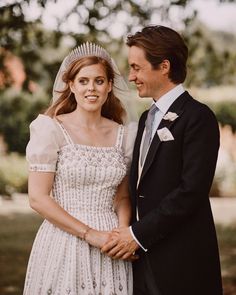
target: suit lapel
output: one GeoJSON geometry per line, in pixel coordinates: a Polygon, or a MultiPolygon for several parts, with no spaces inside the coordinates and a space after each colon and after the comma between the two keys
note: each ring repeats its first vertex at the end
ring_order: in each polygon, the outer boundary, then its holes
{"type": "MultiPolygon", "coordinates": [[[[167,112],[172,112],[176,113],[179,117],[173,121],[162,119],[158,127],[158,130],[163,128],[165,127],[171,130],[172,126],[180,119],[181,115],[184,112],[183,107],[188,97],[187,92],[184,92],[183,94],[178,97],[170,107],[167,112]]],[[[141,174],[139,183],[140,182],[149,169],[159,148],[162,143],[157,133],[156,131],[152,141],[146,157],[144,165],[141,174]]],[[[140,143],[139,146],[140,148],[140,143]]]]}
{"type": "Polygon", "coordinates": [[[139,127],[138,130],[137,135],[134,146],[133,157],[131,165],[130,175],[130,179],[131,187],[132,189],[136,190],[137,179],[139,178],[139,165],[140,147],[144,130],[145,126],[145,122],[147,117],[148,111],[146,111],[146,113],[145,111],[140,119],[139,127]]]}

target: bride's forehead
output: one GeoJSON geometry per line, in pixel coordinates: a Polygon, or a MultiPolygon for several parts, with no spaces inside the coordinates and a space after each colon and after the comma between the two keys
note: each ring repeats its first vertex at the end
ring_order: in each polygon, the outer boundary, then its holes
{"type": "Polygon", "coordinates": [[[90,65],[82,67],[78,73],[77,72],[77,76],[81,76],[82,74],[82,76],[86,75],[91,76],[103,76],[105,75],[106,77],[106,72],[105,67],[101,64],[92,64],[94,65],[90,65]]]}

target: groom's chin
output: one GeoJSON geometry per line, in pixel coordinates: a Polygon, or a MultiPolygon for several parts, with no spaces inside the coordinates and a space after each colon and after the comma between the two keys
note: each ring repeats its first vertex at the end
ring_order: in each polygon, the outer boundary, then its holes
{"type": "Polygon", "coordinates": [[[138,90],[138,94],[140,98],[143,98],[147,96],[143,93],[143,92],[138,90]]]}

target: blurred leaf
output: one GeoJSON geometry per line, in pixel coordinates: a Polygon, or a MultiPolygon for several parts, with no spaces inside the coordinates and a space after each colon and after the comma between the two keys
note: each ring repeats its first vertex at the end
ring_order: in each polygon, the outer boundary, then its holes
{"type": "Polygon", "coordinates": [[[0,132],[4,137],[6,143],[10,152],[16,152],[24,154],[25,152],[26,145],[29,139],[29,125],[32,120],[37,116],[37,114],[43,111],[48,103],[49,99],[46,95],[42,93],[42,97],[36,94],[32,95],[27,92],[17,92],[13,90],[9,90],[1,93],[0,106],[0,132]]]}

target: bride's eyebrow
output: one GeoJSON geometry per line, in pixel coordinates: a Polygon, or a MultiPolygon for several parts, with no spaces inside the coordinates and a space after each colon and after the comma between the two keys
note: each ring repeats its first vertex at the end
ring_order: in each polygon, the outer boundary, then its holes
{"type": "MultiPolygon", "coordinates": [[[[90,79],[90,77],[86,76],[79,76],[78,79],[90,79]]],[[[98,79],[96,78],[101,78],[105,79],[107,77],[103,76],[97,76],[92,78],[98,79]]]]}

